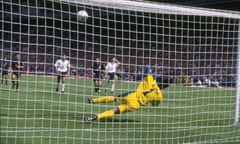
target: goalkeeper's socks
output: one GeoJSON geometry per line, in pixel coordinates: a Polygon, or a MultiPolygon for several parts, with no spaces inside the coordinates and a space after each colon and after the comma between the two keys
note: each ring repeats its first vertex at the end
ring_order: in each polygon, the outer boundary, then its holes
{"type": "Polygon", "coordinates": [[[5,81],[5,85],[8,85],[8,81],[6,79],[5,81]]]}
{"type": "Polygon", "coordinates": [[[94,103],[102,103],[113,102],[114,101],[114,97],[112,96],[103,96],[105,97],[93,98],[92,101],[94,103]]]}
{"type": "Polygon", "coordinates": [[[110,117],[112,117],[114,115],[114,111],[113,110],[109,110],[107,111],[106,111],[97,115],[97,119],[99,120],[104,119],[110,117]]]}

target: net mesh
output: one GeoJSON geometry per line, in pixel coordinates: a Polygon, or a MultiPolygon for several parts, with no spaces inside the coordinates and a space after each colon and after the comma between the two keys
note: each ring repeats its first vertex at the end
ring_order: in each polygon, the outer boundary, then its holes
{"type": "Polygon", "coordinates": [[[9,78],[1,77],[1,132],[0,138],[1,143],[92,143],[132,143],[144,144],[151,143],[215,143],[240,142],[239,127],[233,127],[237,69],[239,14],[235,12],[205,9],[166,4],[120,0],[116,1],[108,0],[57,0],[49,1],[37,0],[33,1],[28,0],[18,1],[5,0],[0,2],[1,11],[0,40],[1,71],[7,70],[9,78]],[[115,87],[113,95],[121,94],[135,89],[137,85],[142,78],[145,65],[150,66],[156,82],[160,82],[163,76],[167,76],[171,81],[171,86],[163,90],[163,100],[159,107],[145,106],[136,111],[113,116],[104,120],[90,123],[83,120],[90,114],[97,114],[116,107],[118,103],[94,104],[88,104],[88,98],[111,95],[110,91],[105,92],[106,88],[111,86],[104,77],[100,95],[95,95],[94,84],[92,77],[92,66],[97,56],[105,66],[114,56],[120,61],[115,82],[115,87]],[[56,92],[57,80],[54,64],[65,53],[71,65],[70,75],[66,80],[64,93],[56,92]],[[18,52],[21,56],[21,60],[24,65],[19,82],[19,90],[12,89],[12,64],[18,52]],[[87,11],[89,16],[86,22],[77,21],[77,12],[83,9],[87,11]],[[4,68],[4,63],[8,63],[8,67],[4,68]]]}

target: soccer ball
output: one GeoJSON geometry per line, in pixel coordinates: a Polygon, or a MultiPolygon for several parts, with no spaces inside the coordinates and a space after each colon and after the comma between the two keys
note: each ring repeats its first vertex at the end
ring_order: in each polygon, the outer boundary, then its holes
{"type": "Polygon", "coordinates": [[[82,22],[86,22],[88,18],[88,13],[84,10],[82,10],[77,13],[77,17],[78,21],[82,22]]]}

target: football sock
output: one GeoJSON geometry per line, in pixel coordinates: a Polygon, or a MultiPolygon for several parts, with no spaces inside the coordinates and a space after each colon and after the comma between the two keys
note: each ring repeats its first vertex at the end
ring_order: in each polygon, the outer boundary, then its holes
{"type": "Polygon", "coordinates": [[[105,92],[109,91],[108,90],[109,85],[109,81],[108,81],[105,86],[105,92]]]}
{"type": "Polygon", "coordinates": [[[112,96],[104,96],[106,97],[93,98],[92,101],[94,103],[102,103],[113,102],[114,101],[114,97],[112,96]]]}
{"type": "Polygon", "coordinates": [[[16,89],[18,89],[19,84],[17,80],[16,85],[16,89]]]}
{"type": "Polygon", "coordinates": [[[98,87],[98,91],[100,94],[101,90],[101,86],[98,87]]]}
{"type": "Polygon", "coordinates": [[[13,80],[12,83],[12,88],[15,88],[15,80],[13,80]]]}
{"type": "Polygon", "coordinates": [[[57,83],[60,83],[60,76],[58,76],[57,79],[57,83]]]}
{"type": "Polygon", "coordinates": [[[63,92],[65,88],[65,84],[62,84],[62,90],[63,92]]]}
{"type": "Polygon", "coordinates": [[[57,91],[59,91],[59,85],[61,84],[57,83],[56,90],[57,91]]]}
{"type": "Polygon", "coordinates": [[[98,88],[95,84],[95,93],[97,93],[98,92],[98,88]]]}
{"type": "Polygon", "coordinates": [[[112,84],[111,90],[113,93],[115,85],[115,84],[112,84]]]}
{"type": "Polygon", "coordinates": [[[57,84],[57,88],[59,88],[60,84],[58,82],[57,84]]]}
{"type": "Polygon", "coordinates": [[[114,115],[114,111],[113,110],[109,110],[104,112],[103,113],[97,114],[97,119],[100,120],[108,117],[112,117],[114,115]]]}

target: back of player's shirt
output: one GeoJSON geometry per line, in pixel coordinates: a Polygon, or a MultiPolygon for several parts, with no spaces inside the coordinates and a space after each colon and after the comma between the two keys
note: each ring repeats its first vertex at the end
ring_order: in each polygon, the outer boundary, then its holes
{"type": "Polygon", "coordinates": [[[9,62],[6,60],[2,60],[1,63],[1,67],[3,71],[8,71],[9,66],[9,62]]]}
{"type": "Polygon", "coordinates": [[[68,60],[64,60],[64,61],[61,59],[60,59],[56,61],[55,66],[58,70],[58,71],[63,72],[67,72],[70,67],[70,62],[68,60]]]}
{"type": "Polygon", "coordinates": [[[118,65],[120,65],[118,63],[114,63],[108,62],[106,68],[107,72],[110,73],[116,73],[118,65]]]}
{"type": "Polygon", "coordinates": [[[93,72],[96,74],[101,75],[102,71],[105,69],[104,65],[100,64],[102,63],[97,63],[95,62],[93,66],[93,72]]]}
{"type": "Polygon", "coordinates": [[[20,72],[21,69],[17,68],[20,66],[24,66],[24,64],[19,60],[13,60],[12,63],[12,68],[13,72],[20,72]]]}

